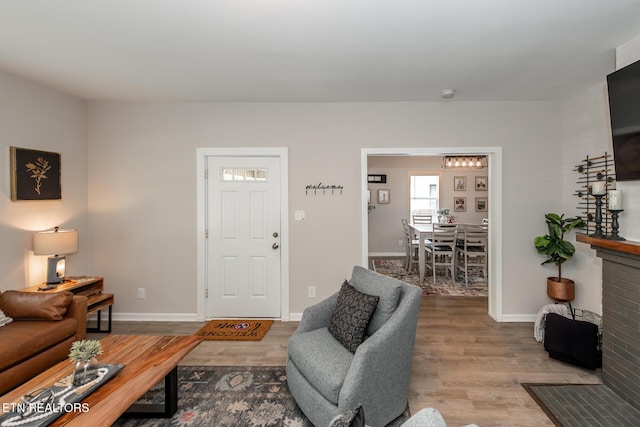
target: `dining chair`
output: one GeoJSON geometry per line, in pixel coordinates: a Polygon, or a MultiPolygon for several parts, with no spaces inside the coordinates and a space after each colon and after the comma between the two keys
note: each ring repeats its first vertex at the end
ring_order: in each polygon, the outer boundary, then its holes
{"type": "Polygon", "coordinates": [[[434,231],[450,231],[454,229],[458,230],[458,224],[442,223],[434,223],[433,226],[434,231]]]}
{"type": "Polygon", "coordinates": [[[488,234],[486,230],[472,230],[466,229],[463,244],[456,246],[456,270],[460,270],[464,273],[465,279],[465,286],[468,286],[468,281],[469,275],[474,269],[479,278],[482,273],[482,277],[487,278],[488,238],[488,234]]]}
{"type": "Polygon", "coordinates": [[[455,281],[455,251],[457,231],[457,226],[449,227],[437,227],[435,223],[430,243],[425,244],[425,251],[426,267],[432,271],[433,279],[433,283],[436,284],[436,272],[439,267],[445,267],[450,274],[452,279],[455,281]]]}
{"type": "Polygon", "coordinates": [[[432,219],[432,215],[425,215],[419,214],[421,215],[413,215],[412,219],[412,223],[415,224],[431,224],[433,223],[432,219]]]}
{"type": "Polygon", "coordinates": [[[401,219],[401,220],[405,236],[405,243],[406,257],[405,268],[407,272],[411,272],[413,265],[418,263],[419,239],[416,239],[408,223],[407,219],[401,219]]]}

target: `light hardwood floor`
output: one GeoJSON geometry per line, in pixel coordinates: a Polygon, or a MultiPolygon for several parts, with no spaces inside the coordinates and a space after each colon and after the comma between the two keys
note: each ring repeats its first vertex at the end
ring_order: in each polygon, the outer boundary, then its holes
{"type": "MultiPolygon", "coordinates": [[[[442,413],[449,427],[475,423],[482,427],[493,426],[553,426],[551,422],[519,384],[528,382],[563,383],[601,383],[601,370],[592,371],[575,367],[549,358],[542,345],[533,340],[533,323],[496,323],[487,314],[487,299],[483,297],[458,297],[424,296],[421,304],[413,363],[409,398],[412,414],[424,407],[435,407],[442,413]]],[[[183,360],[180,365],[256,366],[276,366],[285,364],[287,341],[297,326],[297,322],[275,322],[264,339],[258,342],[204,341],[183,360]]],[[[113,334],[162,334],[169,335],[194,334],[203,323],[147,322],[114,322],[113,334]]]]}

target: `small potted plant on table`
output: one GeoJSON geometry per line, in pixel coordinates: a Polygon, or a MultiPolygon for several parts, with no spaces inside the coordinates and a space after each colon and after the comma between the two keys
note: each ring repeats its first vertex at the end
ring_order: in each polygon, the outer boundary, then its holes
{"type": "Polygon", "coordinates": [[[575,284],[573,280],[562,277],[562,264],[572,258],[575,252],[575,246],[570,242],[564,239],[565,233],[575,229],[580,229],[586,227],[586,223],[579,218],[564,218],[564,214],[560,215],[553,213],[547,213],[545,217],[549,233],[543,236],[539,236],[534,239],[534,244],[538,253],[546,255],[547,259],[541,263],[541,265],[553,263],[557,265],[558,271],[557,277],[548,277],[547,282],[547,293],[549,297],[559,302],[569,302],[573,300],[575,295],[575,284]]]}
{"type": "Polygon", "coordinates": [[[79,387],[93,380],[95,376],[95,371],[98,366],[96,356],[102,353],[101,343],[97,340],[82,340],[73,342],[71,348],[69,355],[69,359],[76,362],[73,382],[75,386],[79,387]]]}

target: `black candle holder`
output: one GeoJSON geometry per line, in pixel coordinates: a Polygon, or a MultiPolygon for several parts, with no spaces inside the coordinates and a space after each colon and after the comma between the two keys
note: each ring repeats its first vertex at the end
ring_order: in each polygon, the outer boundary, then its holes
{"type": "Polygon", "coordinates": [[[619,241],[623,241],[627,239],[618,235],[619,225],[618,219],[620,211],[621,212],[625,210],[619,209],[609,209],[608,211],[611,213],[612,217],[612,221],[611,226],[612,230],[612,234],[611,236],[607,236],[606,239],[619,241]]]}
{"type": "Polygon", "coordinates": [[[602,231],[602,207],[603,203],[602,200],[605,194],[593,194],[596,200],[595,228],[595,232],[592,234],[590,234],[590,237],[604,238],[605,236],[602,231]]]}

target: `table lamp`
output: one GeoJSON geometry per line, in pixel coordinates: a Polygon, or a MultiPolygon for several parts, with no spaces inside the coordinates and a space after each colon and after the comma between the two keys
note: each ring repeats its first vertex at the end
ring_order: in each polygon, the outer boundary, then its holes
{"type": "Polygon", "coordinates": [[[34,234],[33,250],[35,255],[49,255],[47,271],[47,284],[58,284],[64,282],[66,265],[65,255],[77,252],[78,246],[78,234],[77,230],[60,230],[58,226],[53,230],[41,231],[34,234]]]}

